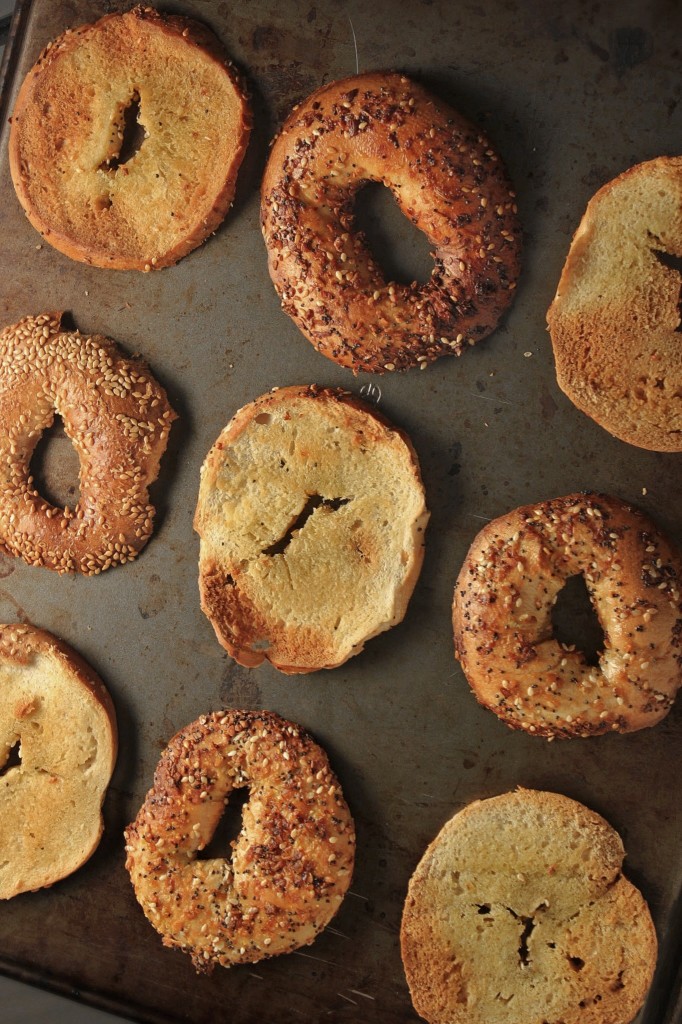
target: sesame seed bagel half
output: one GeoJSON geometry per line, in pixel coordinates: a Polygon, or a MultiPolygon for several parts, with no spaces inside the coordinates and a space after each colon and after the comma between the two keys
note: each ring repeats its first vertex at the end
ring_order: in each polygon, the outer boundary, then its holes
{"type": "Polygon", "coordinates": [[[20,893],[49,886],[77,870],[98,847],[103,829],[102,806],[115,763],[117,750],[116,718],[111,698],[98,676],[71,647],[47,632],[26,624],[0,625],[0,818],[0,899],[8,899],[20,893]]]}
{"type": "Polygon", "coordinates": [[[456,582],[453,605],[453,624],[456,655],[477,699],[511,727],[551,739],[594,736],[608,732],[630,732],[656,725],[669,713],[682,681],[682,556],[645,514],[617,498],[584,492],[523,506],[488,523],[472,543],[456,582]],[[603,645],[594,664],[576,644],[565,644],[556,637],[551,612],[568,578],[581,576],[603,633],[603,645]]]}
{"type": "Polygon", "coordinates": [[[134,822],[126,829],[126,865],[139,903],[166,946],[188,953],[197,971],[209,973],[216,966],[252,963],[309,945],[337,912],[351,881],[355,849],[355,825],[324,750],[301,727],[269,711],[241,711],[229,709],[202,716],[176,734],[162,754],[150,790],[134,822]],[[212,839],[233,790],[247,786],[250,796],[243,809],[241,834],[223,856],[199,856],[212,839]]]}
{"type": "Polygon", "coordinates": [[[199,566],[201,602],[220,642],[241,665],[256,666],[266,660],[285,673],[298,673],[336,667],[361,650],[368,639],[402,621],[422,564],[428,512],[416,453],[406,435],[347,391],[311,386],[278,388],[239,410],[214,444],[203,465],[194,525],[201,538],[199,566]]]}
{"type": "Polygon", "coordinates": [[[72,258],[101,268],[148,270],[171,266],[206,239],[220,224],[232,203],[238,170],[247,146],[251,117],[243,85],[217,38],[200,23],[139,6],[122,14],[109,14],[96,22],[68,31],[48,45],[23,82],[12,115],[9,145],[10,168],[16,193],[31,223],[52,246],[72,258]]]}
{"type": "Polygon", "coordinates": [[[274,142],[262,184],[261,221],[268,254],[270,274],[285,311],[321,354],[353,370],[380,373],[427,365],[442,355],[458,355],[494,330],[513,297],[519,270],[521,239],[515,196],[499,157],[482,131],[418,84],[395,72],[372,72],[330,83],[296,106],[274,142]],[[429,281],[421,286],[387,281],[354,222],[353,205],[356,192],[369,181],[379,182],[390,190],[402,211],[433,245],[434,267],[429,281]]]}
{"type": "Polygon", "coordinates": [[[662,157],[634,166],[602,187],[591,199],[571,243],[555,297],[547,313],[559,386],[575,405],[614,436],[632,445],[655,451],[682,452],[682,359],[680,289],[680,259],[682,255],[682,156],[662,157]]]}
{"type": "Polygon", "coordinates": [[[603,818],[580,803],[556,793],[522,789],[471,803],[447,822],[425,852],[410,881],[402,919],[400,949],[415,1010],[430,1024],[629,1024],[641,1006],[651,984],[657,956],[657,938],[649,910],[641,893],[621,873],[625,850],[618,834],[603,818]]]}
{"type": "Polygon", "coordinates": [[[61,312],[27,317],[0,332],[0,507],[0,550],[23,558],[29,565],[46,567],[61,573],[96,575],[114,565],[134,560],[152,535],[155,507],[149,502],[149,488],[157,476],[175,414],[164,391],[140,357],[127,358],[110,338],[63,330],[61,312]],[[37,490],[30,464],[43,432],[52,426],[58,414],[80,460],[78,499],[73,508],[56,505],[37,490]]]}

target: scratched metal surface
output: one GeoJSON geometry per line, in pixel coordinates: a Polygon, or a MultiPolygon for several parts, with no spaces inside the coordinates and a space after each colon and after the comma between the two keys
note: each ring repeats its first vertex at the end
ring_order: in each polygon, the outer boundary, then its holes
{"type": "MultiPolygon", "coordinates": [[[[174,268],[150,276],[82,267],[43,245],[19,210],[8,175],[5,124],[0,152],[0,306],[3,325],[29,312],[66,308],[83,331],[102,331],[147,358],[180,413],[154,494],[159,510],[156,534],[138,562],[93,579],[67,579],[0,557],[0,619],[32,621],[65,637],[101,672],[117,704],[121,735],[120,758],[105,808],[107,829],[99,851],[81,871],[48,891],[18,897],[0,909],[0,965],[6,973],[74,995],[142,1021],[362,1021],[415,1021],[400,964],[398,930],[406,882],[424,848],[446,819],[467,801],[521,785],[552,788],[584,801],[605,815],[625,838],[628,872],[650,901],[662,945],[658,974],[641,1020],[647,1024],[670,1020],[678,944],[682,835],[678,779],[682,746],[682,706],[655,729],[634,735],[550,744],[510,731],[477,705],[452,657],[450,606],[453,583],[468,545],[484,521],[520,504],[585,488],[609,491],[639,504],[682,543],[680,456],[641,452],[612,438],[571,406],[557,389],[544,321],[571,235],[595,188],[635,162],[677,150],[681,136],[679,53],[682,7],[672,2],[455,2],[415,0],[409,8],[389,0],[257,0],[239,5],[198,1],[166,5],[208,21],[249,77],[257,125],[241,176],[235,208],[218,234],[174,268]],[[515,305],[498,331],[466,356],[398,377],[356,378],[316,354],[280,310],[268,277],[258,221],[258,188],[272,132],[293,103],[313,88],[356,69],[360,70],[394,66],[418,77],[488,130],[516,182],[526,241],[524,270],[515,305]],[[221,428],[240,405],[273,386],[299,382],[336,384],[373,395],[383,412],[409,431],[420,455],[432,514],[425,566],[404,624],[371,642],[364,653],[336,671],[289,679],[266,667],[250,672],[229,662],[199,609],[196,578],[198,544],[191,527],[200,463],[221,428]],[[329,752],[358,824],[357,869],[351,891],[333,925],[310,948],[287,957],[198,979],[184,956],[164,949],[134,901],[123,865],[122,828],[137,811],[164,741],[198,714],[221,705],[273,708],[308,727],[329,752]]],[[[117,3],[37,0],[23,4],[3,98],[5,121],[19,82],[45,43],[67,26],[93,19],[117,3]]],[[[373,197],[362,214],[377,240],[408,274],[424,257],[407,226],[373,197]]],[[[66,499],[74,470],[67,439],[57,434],[45,455],[47,476],[66,499]]]]}

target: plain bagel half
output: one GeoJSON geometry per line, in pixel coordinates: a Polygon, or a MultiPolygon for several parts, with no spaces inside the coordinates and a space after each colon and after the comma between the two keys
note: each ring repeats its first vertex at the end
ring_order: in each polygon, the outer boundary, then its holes
{"type": "Polygon", "coordinates": [[[201,23],[179,16],[163,15],[149,7],[138,7],[68,31],[49,44],[24,80],[13,111],[9,144],[10,169],[16,193],[31,223],[53,247],[74,259],[104,268],[150,271],[174,264],[214,232],[232,204],[237,174],[249,137],[251,117],[243,85],[217,38],[201,23]]]}
{"type": "Polygon", "coordinates": [[[604,818],[579,802],[557,793],[521,789],[470,803],[446,823],[426,851],[410,880],[401,927],[402,957],[415,1010],[431,1024],[628,1024],[640,1009],[651,983],[657,956],[657,938],[649,909],[640,891],[621,873],[625,850],[619,835],[604,818]]]}
{"type": "Polygon", "coordinates": [[[0,900],[51,885],[79,868],[97,848],[103,829],[102,805],[116,760],[117,736],[115,712],[110,696],[98,676],[72,648],[48,632],[25,624],[0,625],[0,817],[0,900]]]}
{"type": "Polygon", "coordinates": [[[202,605],[220,642],[241,665],[257,666],[266,659],[283,672],[297,673],[338,666],[363,648],[365,641],[402,620],[421,568],[428,515],[416,452],[405,434],[346,391],[312,386],[278,388],[239,410],[211,448],[202,468],[194,526],[201,539],[199,572],[202,605]]]}
{"type": "Polygon", "coordinates": [[[657,158],[634,166],[603,186],[591,199],[575,233],[547,319],[555,357],[558,385],[575,405],[618,439],[648,450],[682,452],[682,348],[680,296],[680,259],[682,255],[682,156],[657,158]]]}

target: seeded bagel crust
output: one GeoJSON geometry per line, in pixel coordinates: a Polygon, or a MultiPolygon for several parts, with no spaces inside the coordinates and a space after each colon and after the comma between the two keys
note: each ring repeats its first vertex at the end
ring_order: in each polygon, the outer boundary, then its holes
{"type": "Polygon", "coordinates": [[[549,738],[592,736],[611,731],[630,732],[657,724],[670,710],[682,681],[682,558],[646,515],[614,497],[594,494],[575,494],[519,508],[487,524],[473,541],[456,583],[453,607],[455,653],[478,700],[511,727],[549,738]],[[567,578],[581,574],[604,633],[604,647],[597,665],[589,664],[582,652],[556,641],[550,612],[567,578]]]}
{"type": "Polygon", "coordinates": [[[243,86],[216,37],[205,26],[183,17],[163,15],[148,7],[137,7],[125,13],[107,15],[95,23],[70,30],[48,45],[22,85],[13,111],[9,143],[10,168],[16,193],[31,223],[52,246],[74,259],[104,268],[150,270],[172,265],[202,242],[219,226],[232,202],[238,172],[248,141],[251,117],[243,86]],[[130,158],[120,151],[127,133],[125,112],[137,104],[145,138],[130,158]]]}
{"type": "Polygon", "coordinates": [[[605,820],[581,804],[555,793],[520,790],[470,804],[448,821],[426,851],[410,880],[401,929],[402,958],[415,1009],[430,1024],[629,1024],[641,1006],[651,983],[657,956],[657,938],[649,910],[640,892],[620,873],[625,852],[619,836],[605,820]]]}
{"type": "Polygon", "coordinates": [[[547,315],[554,352],[558,384],[572,402],[615,437],[634,445],[656,451],[682,451],[682,361],[679,260],[682,255],[682,156],[658,158],[635,166],[601,188],[590,201],[574,236],[553,303],[547,315]]]}
{"type": "Polygon", "coordinates": [[[402,620],[421,568],[428,513],[416,454],[406,435],[346,391],[311,386],[276,389],[241,409],[220,435],[203,464],[194,526],[201,538],[199,567],[201,602],[220,642],[241,665],[256,666],[266,659],[285,673],[307,672],[338,666],[362,649],[365,641],[402,620]]]}
{"type": "Polygon", "coordinates": [[[149,502],[148,488],[155,479],[175,415],[163,390],[140,358],[125,358],[113,341],[98,335],[89,336],[61,329],[61,312],[25,318],[0,332],[0,500],[0,550],[23,558],[29,565],[44,566],[58,572],[91,575],[135,559],[152,534],[154,508],[149,502]],[[79,497],[74,509],[57,507],[37,492],[30,471],[31,458],[44,430],[51,426],[58,413],[80,459],[79,497]]]}
{"type": "Polygon", "coordinates": [[[512,298],[519,270],[520,234],[514,195],[500,160],[483,133],[447,105],[404,76],[390,72],[374,72],[327,84],[295,108],[273,145],[262,184],[262,226],[268,253],[270,274],[286,312],[321,354],[355,371],[381,372],[426,365],[440,356],[460,353],[493,331],[512,298]],[[353,203],[356,192],[368,181],[380,182],[390,189],[403,213],[425,234],[434,248],[434,267],[429,283],[405,285],[386,281],[360,233],[354,232],[353,203]]]}
{"type": "Polygon", "coordinates": [[[72,648],[47,632],[26,624],[0,625],[0,768],[5,768],[0,775],[0,899],[8,899],[20,893],[49,886],[72,873],[90,857],[98,845],[103,829],[101,807],[115,764],[117,748],[116,718],[111,698],[97,675],[72,648]],[[20,753],[19,763],[7,765],[13,750],[20,753]]]}
{"type": "Polygon", "coordinates": [[[225,710],[206,715],[177,733],[164,751],[154,776],[154,785],[126,835],[127,867],[140,905],[166,945],[190,954],[197,971],[210,972],[216,964],[251,963],[310,944],[337,912],[352,878],[355,838],[352,818],[325,753],[303,729],[271,712],[225,710]],[[249,799],[243,810],[243,826],[229,856],[198,860],[198,854],[209,844],[233,789],[249,786],[249,799]]]}

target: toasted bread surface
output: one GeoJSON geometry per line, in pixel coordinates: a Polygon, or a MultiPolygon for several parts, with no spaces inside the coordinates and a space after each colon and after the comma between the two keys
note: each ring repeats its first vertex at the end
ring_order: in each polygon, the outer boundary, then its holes
{"type": "Polygon", "coordinates": [[[0,625],[0,769],[0,810],[3,826],[0,830],[0,900],[51,885],[79,868],[97,848],[103,829],[102,804],[114,768],[117,749],[116,718],[111,698],[98,676],[73,649],[49,633],[28,625],[0,625]],[[13,754],[16,763],[8,765],[13,754]]]}
{"type": "Polygon", "coordinates": [[[652,979],[657,953],[656,933],[646,902],[638,890],[620,873],[625,852],[619,835],[603,818],[580,803],[558,794],[533,790],[521,790],[472,803],[453,817],[429,846],[410,881],[401,928],[402,956],[415,1009],[432,1024],[628,1024],[640,1008],[652,979]]]}
{"type": "Polygon", "coordinates": [[[221,222],[233,200],[237,174],[248,141],[251,117],[244,87],[216,37],[200,23],[178,16],[162,15],[151,8],[137,7],[125,13],[107,15],[95,23],[70,30],[49,45],[22,84],[12,117],[9,147],[11,173],[17,195],[33,225],[49,243],[71,258],[105,268],[151,270],[171,265],[206,239],[221,222]]]}
{"type": "Polygon", "coordinates": [[[634,166],[601,188],[590,201],[574,237],[547,318],[554,351],[558,384],[573,403],[618,439],[643,448],[658,451],[682,451],[682,357],[679,259],[682,255],[682,156],[659,158],[634,166]]]}
{"type": "Polygon", "coordinates": [[[241,409],[219,437],[204,462],[194,525],[200,536],[200,585],[202,605],[223,645],[240,664],[255,666],[267,659],[284,672],[305,672],[337,666],[361,650],[366,640],[402,620],[423,561],[424,533],[428,517],[417,457],[406,435],[345,391],[308,386],[277,389],[241,409]]]}

